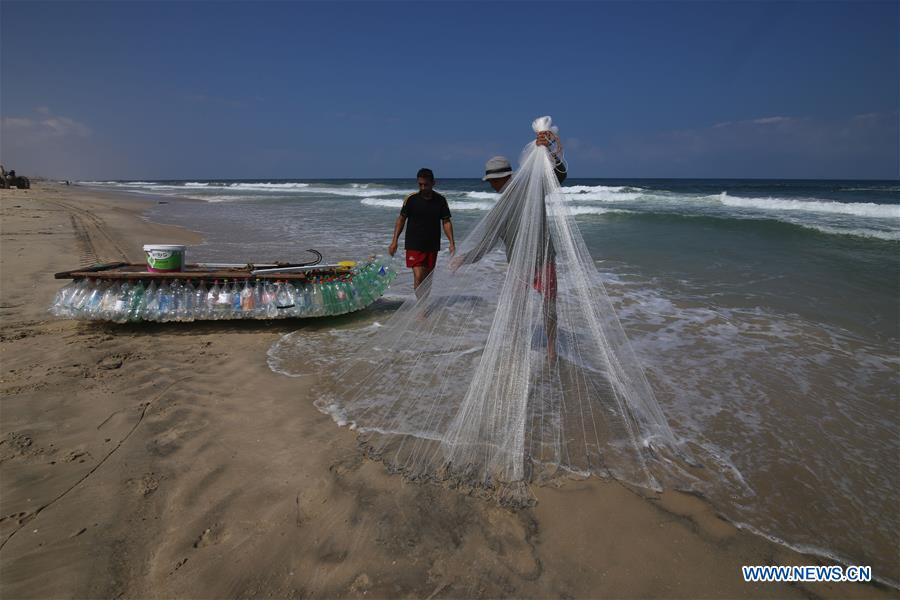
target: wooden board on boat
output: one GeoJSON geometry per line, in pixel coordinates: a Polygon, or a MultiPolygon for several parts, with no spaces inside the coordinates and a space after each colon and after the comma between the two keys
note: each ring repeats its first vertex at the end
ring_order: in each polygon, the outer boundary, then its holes
{"type": "Polygon", "coordinates": [[[303,267],[301,271],[270,272],[253,274],[253,270],[283,267],[287,269],[297,269],[296,265],[285,263],[249,264],[239,267],[219,267],[212,269],[202,265],[192,264],[185,265],[184,270],[179,272],[149,272],[145,263],[106,263],[55,273],[55,279],[71,279],[92,278],[114,280],[130,280],[175,279],[211,281],[228,279],[233,280],[257,279],[270,280],[305,280],[311,277],[342,275],[349,272],[350,268],[332,265],[319,265],[303,267]]]}

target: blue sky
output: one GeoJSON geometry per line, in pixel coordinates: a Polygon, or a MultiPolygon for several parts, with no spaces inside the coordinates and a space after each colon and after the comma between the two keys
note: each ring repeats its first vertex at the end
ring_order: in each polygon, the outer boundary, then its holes
{"type": "Polygon", "coordinates": [[[497,153],[515,158],[529,137],[532,118],[550,113],[561,128],[573,177],[705,177],[900,178],[898,108],[900,104],[900,2],[478,2],[3,2],[0,6],[0,117],[0,161],[23,173],[76,179],[409,177],[421,166],[431,166],[439,177],[478,177],[486,158],[497,153]]]}

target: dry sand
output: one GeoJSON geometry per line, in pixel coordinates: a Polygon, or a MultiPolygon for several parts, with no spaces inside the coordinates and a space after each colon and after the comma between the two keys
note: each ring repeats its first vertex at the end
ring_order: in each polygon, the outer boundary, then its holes
{"type": "Polygon", "coordinates": [[[672,491],[646,499],[613,482],[593,479],[534,489],[539,504],[517,513],[439,486],[409,484],[359,455],[354,435],[315,410],[308,389],[266,368],[266,350],[281,334],[310,326],[304,321],[119,325],[53,320],[45,310],[61,284],[52,273],[99,260],[140,259],[142,242],[199,242],[196,233],[141,220],[146,203],[73,187],[42,184],[31,190],[0,191],[0,317],[0,392],[0,594],[3,598],[168,597],[578,597],[898,597],[894,590],[871,584],[744,584],[739,573],[741,564],[825,564],[729,526],[704,500],[672,491]]]}

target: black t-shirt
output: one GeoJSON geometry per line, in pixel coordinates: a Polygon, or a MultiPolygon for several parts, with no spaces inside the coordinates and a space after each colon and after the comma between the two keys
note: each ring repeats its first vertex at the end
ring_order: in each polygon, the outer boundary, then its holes
{"type": "Polygon", "coordinates": [[[433,192],[431,199],[426,199],[419,193],[410,194],[405,200],[400,214],[407,218],[405,244],[406,250],[415,250],[429,252],[435,252],[440,251],[441,223],[452,218],[446,198],[440,194],[433,192]]]}

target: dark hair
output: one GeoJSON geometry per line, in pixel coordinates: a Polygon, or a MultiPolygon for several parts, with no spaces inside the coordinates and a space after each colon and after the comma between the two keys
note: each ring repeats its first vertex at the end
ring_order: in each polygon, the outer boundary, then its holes
{"type": "Polygon", "coordinates": [[[420,168],[417,173],[417,178],[427,178],[434,182],[434,174],[432,170],[428,168],[420,168]]]}

